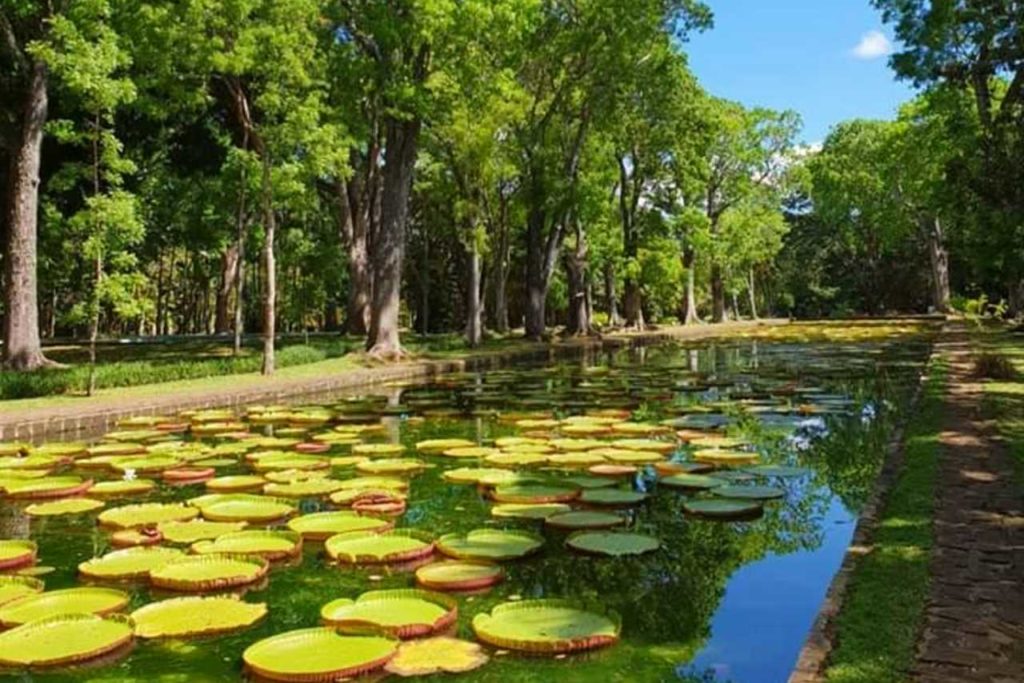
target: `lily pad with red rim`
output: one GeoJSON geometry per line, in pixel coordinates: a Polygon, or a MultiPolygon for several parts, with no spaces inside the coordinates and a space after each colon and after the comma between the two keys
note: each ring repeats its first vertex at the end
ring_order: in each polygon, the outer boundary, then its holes
{"type": "Polygon", "coordinates": [[[293,557],[302,551],[302,536],[293,531],[261,530],[242,530],[221,535],[212,540],[203,540],[193,543],[191,547],[192,552],[199,555],[220,554],[259,556],[272,561],[293,557]]]}
{"type": "Polygon", "coordinates": [[[228,589],[253,583],[264,577],[270,567],[266,559],[254,556],[242,557],[215,555],[191,556],[165,565],[150,572],[150,579],[154,586],[178,591],[199,592],[228,589]]]}
{"type": "Polygon", "coordinates": [[[492,586],[504,580],[504,571],[499,565],[487,562],[460,560],[450,560],[433,563],[416,569],[416,579],[418,584],[428,589],[448,591],[463,591],[476,590],[492,586]]]}
{"type": "Polygon", "coordinates": [[[16,667],[39,667],[68,665],[87,661],[111,653],[128,644],[132,639],[132,628],[129,621],[123,618],[108,618],[87,614],[65,614],[31,622],[0,634],[0,665],[16,667]]]}
{"type": "Polygon", "coordinates": [[[574,500],[580,496],[580,490],[575,487],[560,486],[554,485],[528,484],[524,485],[498,486],[490,495],[495,501],[503,503],[521,503],[525,504],[569,502],[574,500]]]}
{"type": "Polygon", "coordinates": [[[473,630],[479,640],[497,647],[528,652],[553,654],[588,650],[615,644],[620,638],[621,622],[616,614],[587,606],[577,606],[574,602],[558,600],[531,600],[498,604],[488,613],[477,614],[472,621],[473,630]]]}
{"type": "Polygon", "coordinates": [[[415,530],[401,529],[376,534],[364,531],[350,532],[331,536],[325,543],[325,549],[331,558],[340,562],[355,564],[365,563],[370,564],[405,562],[425,557],[433,553],[435,544],[429,535],[415,530]]]}
{"type": "Polygon", "coordinates": [[[567,512],[551,516],[545,519],[545,524],[560,529],[603,529],[624,525],[627,520],[623,516],[609,512],[580,510],[567,512]]]}
{"type": "Polygon", "coordinates": [[[95,511],[104,507],[104,503],[98,500],[81,497],[74,497],[41,503],[36,503],[28,506],[25,511],[29,516],[57,516],[79,514],[95,511]]]}
{"type": "Polygon", "coordinates": [[[507,529],[475,529],[464,534],[454,533],[441,536],[437,542],[437,549],[445,555],[459,559],[497,561],[521,558],[540,550],[545,540],[539,535],[523,531],[507,529]]]}
{"type": "Polygon", "coordinates": [[[104,615],[119,611],[127,605],[130,599],[129,594],[116,589],[100,587],[78,587],[44,592],[26,596],[12,601],[0,607],[0,623],[5,627],[13,627],[36,620],[64,614],[91,614],[104,615]]]}
{"type": "Polygon", "coordinates": [[[377,532],[387,531],[393,527],[391,522],[372,517],[361,515],[353,512],[340,510],[313,513],[294,518],[289,521],[288,527],[294,531],[300,533],[304,538],[312,540],[323,540],[337,534],[360,531],[377,532]]]}
{"type": "Polygon", "coordinates": [[[399,641],[381,636],[350,636],[340,635],[332,628],[312,628],[290,631],[263,639],[248,647],[243,654],[243,660],[248,668],[261,677],[277,681],[317,683],[334,681],[370,673],[384,666],[396,653],[399,641]]]}
{"type": "Polygon", "coordinates": [[[247,522],[214,522],[198,519],[187,521],[174,521],[161,523],[156,527],[165,540],[171,543],[184,544],[191,544],[197,541],[216,538],[225,534],[242,530],[247,526],[247,522]]]}
{"type": "Polygon", "coordinates": [[[656,538],[641,534],[625,532],[607,531],[583,531],[571,535],[566,541],[566,545],[575,550],[591,554],[619,557],[645,554],[657,550],[660,546],[660,541],[656,538]]]}
{"type": "Polygon", "coordinates": [[[596,489],[585,490],[580,496],[579,501],[590,505],[618,507],[619,506],[628,506],[640,503],[646,500],[647,494],[642,492],[630,490],[610,488],[596,489]]]}
{"type": "Polygon", "coordinates": [[[477,643],[442,636],[406,642],[399,646],[397,654],[384,667],[389,673],[405,677],[420,676],[442,673],[460,673],[473,670],[487,663],[488,657],[477,643]]]}
{"type": "Polygon", "coordinates": [[[552,515],[570,511],[571,507],[564,503],[538,503],[534,504],[506,503],[493,506],[490,514],[495,517],[519,519],[542,520],[552,515]]]}
{"type": "Polygon", "coordinates": [[[131,616],[136,636],[144,638],[176,638],[206,636],[239,630],[253,625],[267,614],[266,603],[249,603],[233,597],[225,596],[204,597],[189,596],[170,599],[148,604],[132,612],[131,616]]]}
{"type": "Polygon", "coordinates": [[[706,490],[724,486],[728,483],[725,480],[709,476],[694,474],[681,473],[663,477],[658,480],[659,485],[670,488],[696,490],[706,490]]]}
{"type": "Polygon", "coordinates": [[[36,561],[37,545],[34,541],[19,539],[5,539],[0,541],[0,570],[5,570],[14,569],[32,564],[36,561]]]}
{"type": "Polygon", "coordinates": [[[144,503],[107,509],[99,514],[98,520],[101,525],[116,528],[136,528],[152,526],[163,522],[176,521],[186,521],[196,517],[200,514],[197,508],[175,503],[144,503]]]}
{"type": "Polygon", "coordinates": [[[17,599],[42,592],[44,588],[44,582],[33,577],[13,575],[0,575],[0,606],[17,599]]]}
{"type": "Polygon", "coordinates": [[[332,601],[323,606],[320,613],[322,620],[328,625],[344,630],[364,630],[372,628],[402,639],[422,637],[442,631],[454,623],[458,615],[458,603],[446,595],[430,591],[414,589],[375,590],[362,594],[355,600],[343,598],[332,601]]]}
{"type": "Polygon", "coordinates": [[[184,552],[178,549],[161,547],[148,547],[142,546],[122,549],[110,552],[102,556],[80,563],[77,568],[81,574],[94,579],[123,580],[147,576],[151,570],[185,557],[184,552]]]}

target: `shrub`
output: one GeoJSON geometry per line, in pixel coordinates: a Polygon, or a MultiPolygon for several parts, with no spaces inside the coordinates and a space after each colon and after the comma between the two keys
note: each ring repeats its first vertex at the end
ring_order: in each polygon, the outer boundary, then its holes
{"type": "Polygon", "coordinates": [[[1017,372],[1011,360],[1004,355],[997,353],[984,352],[976,357],[974,363],[974,369],[977,376],[981,378],[1001,380],[1012,380],[1016,378],[1017,372]]]}

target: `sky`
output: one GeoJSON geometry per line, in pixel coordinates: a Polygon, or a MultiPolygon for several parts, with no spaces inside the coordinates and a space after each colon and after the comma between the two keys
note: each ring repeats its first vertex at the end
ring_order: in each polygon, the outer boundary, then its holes
{"type": "Polygon", "coordinates": [[[820,143],[833,125],[850,118],[891,118],[900,104],[914,95],[909,84],[896,81],[886,62],[892,47],[892,34],[867,0],[707,0],[715,15],[715,27],[709,31],[692,36],[685,47],[692,69],[710,93],[748,105],[795,110],[803,117],[805,127],[801,139],[808,144],[820,143]]]}

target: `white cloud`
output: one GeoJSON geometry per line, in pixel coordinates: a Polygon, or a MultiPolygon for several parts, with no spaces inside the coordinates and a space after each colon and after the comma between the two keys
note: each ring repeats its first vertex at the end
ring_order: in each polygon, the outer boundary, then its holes
{"type": "Polygon", "coordinates": [[[859,43],[852,49],[852,53],[857,59],[870,60],[889,55],[892,51],[892,44],[888,38],[880,31],[876,30],[871,30],[862,36],[859,43]]]}

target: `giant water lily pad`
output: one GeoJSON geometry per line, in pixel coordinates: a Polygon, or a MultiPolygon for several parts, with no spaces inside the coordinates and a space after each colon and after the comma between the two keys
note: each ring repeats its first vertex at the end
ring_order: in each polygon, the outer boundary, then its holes
{"type": "Polygon", "coordinates": [[[30,540],[14,539],[5,539],[0,541],[0,569],[5,570],[26,566],[34,563],[36,559],[37,547],[36,543],[30,540]]]}
{"type": "Polygon", "coordinates": [[[242,530],[247,526],[247,522],[213,522],[205,520],[196,519],[188,521],[179,521],[163,522],[157,525],[157,529],[167,542],[181,544],[191,544],[197,541],[216,538],[222,535],[242,530]]]}
{"type": "Polygon", "coordinates": [[[727,484],[725,480],[711,476],[696,474],[681,473],[659,478],[659,485],[672,488],[695,490],[705,490],[723,486],[727,484]]]}
{"type": "Polygon", "coordinates": [[[206,597],[190,596],[165,600],[146,605],[130,613],[136,636],[144,638],[181,637],[205,636],[238,630],[252,625],[267,615],[267,606],[263,603],[248,603],[232,597],[206,597]]]}
{"type": "Polygon", "coordinates": [[[97,482],[87,489],[87,495],[94,497],[111,497],[141,495],[152,491],[155,487],[155,482],[145,479],[135,479],[131,480],[118,480],[97,482]]]}
{"type": "Polygon", "coordinates": [[[518,503],[527,504],[569,502],[580,496],[579,488],[554,485],[541,485],[522,485],[498,486],[491,494],[494,500],[503,503],[518,503]]]}
{"type": "Polygon", "coordinates": [[[458,484],[476,484],[481,483],[481,478],[490,475],[501,477],[502,476],[511,474],[508,470],[504,470],[493,468],[474,468],[467,467],[448,470],[442,473],[443,479],[448,482],[458,484]]]}
{"type": "Polygon", "coordinates": [[[263,488],[265,494],[285,498],[308,498],[325,497],[343,487],[342,481],[326,478],[316,478],[299,481],[284,483],[278,483],[274,482],[266,484],[263,488]]]}
{"type": "Polygon", "coordinates": [[[103,615],[119,611],[127,605],[130,599],[128,593],[110,588],[96,587],[79,587],[50,591],[26,596],[10,602],[0,607],[0,624],[6,627],[10,627],[53,616],[68,614],[92,614],[103,615]]]}
{"type": "Polygon", "coordinates": [[[612,447],[629,450],[648,451],[664,454],[670,453],[676,450],[677,446],[674,442],[650,439],[635,438],[637,439],[620,439],[612,442],[612,447]]]}
{"type": "Polygon", "coordinates": [[[507,452],[486,456],[483,460],[488,464],[497,467],[525,467],[533,465],[541,465],[546,463],[547,459],[546,455],[539,453],[508,453],[507,452]]]}
{"type": "Polygon", "coordinates": [[[793,466],[777,465],[759,465],[748,469],[747,471],[758,476],[788,478],[806,476],[810,472],[805,468],[793,466]]]}
{"type": "Polygon", "coordinates": [[[98,519],[100,524],[115,528],[136,528],[152,526],[163,522],[176,521],[186,521],[196,517],[200,514],[197,508],[175,503],[147,503],[141,504],[129,505],[108,509],[99,514],[98,519]]]}
{"type": "Polygon", "coordinates": [[[390,531],[378,534],[364,531],[351,532],[334,535],[325,542],[325,549],[330,557],[340,562],[351,563],[388,563],[403,562],[429,556],[434,551],[434,543],[429,536],[421,532],[403,529],[390,531]]]}
{"type": "Polygon", "coordinates": [[[489,613],[477,614],[472,623],[473,629],[480,640],[498,647],[530,652],[559,653],[588,650],[613,644],[618,641],[621,629],[621,622],[615,613],[603,613],[590,608],[581,608],[570,602],[557,600],[533,600],[500,604],[489,613]]]}
{"type": "Polygon", "coordinates": [[[75,497],[29,505],[24,512],[30,516],[56,516],[78,514],[95,511],[104,507],[104,502],[82,497],[75,497]]]}
{"type": "Polygon", "coordinates": [[[660,546],[659,539],[638,533],[602,531],[584,531],[572,535],[566,541],[567,546],[579,551],[594,554],[618,557],[643,554],[657,550],[660,546]]]}
{"type": "Polygon", "coordinates": [[[79,495],[89,489],[93,484],[93,480],[83,480],[79,477],[71,476],[58,476],[19,481],[18,483],[10,482],[5,486],[7,494],[10,498],[21,499],[56,498],[79,495]]]}
{"type": "Polygon", "coordinates": [[[425,636],[442,631],[455,622],[458,614],[457,603],[447,596],[428,591],[412,589],[372,591],[362,594],[355,600],[344,598],[331,601],[322,607],[320,614],[325,623],[343,630],[373,628],[381,630],[389,635],[405,639],[425,636]]]}
{"type": "Polygon", "coordinates": [[[503,518],[523,519],[542,520],[555,514],[569,511],[572,507],[563,503],[544,503],[530,504],[509,503],[492,506],[491,515],[496,517],[503,518]]]}
{"type": "Polygon", "coordinates": [[[293,531],[253,530],[244,530],[221,535],[212,540],[198,541],[190,546],[193,553],[204,555],[215,553],[238,555],[258,555],[270,560],[278,560],[293,556],[302,551],[302,536],[293,531]]]}
{"type": "Polygon", "coordinates": [[[472,446],[466,446],[444,449],[443,455],[453,458],[463,458],[467,459],[482,458],[492,455],[501,454],[500,450],[496,448],[471,445],[472,446]]]}
{"type": "Polygon", "coordinates": [[[132,641],[132,627],[126,619],[105,619],[99,616],[84,614],[66,614],[37,620],[0,634],[0,665],[16,667],[37,667],[67,665],[87,661],[113,652],[132,641]]]}
{"type": "Polygon", "coordinates": [[[421,460],[410,458],[386,458],[388,459],[370,460],[356,465],[356,470],[361,473],[373,475],[389,475],[406,476],[415,474],[420,472],[426,468],[427,464],[421,460]]]}
{"type": "Polygon", "coordinates": [[[714,519],[746,519],[758,517],[763,513],[763,507],[758,501],[719,498],[715,499],[703,499],[686,501],[683,506],[685,512],[691,515],[714,519]]]}
{"type": "Polygon", "coordinates": [[[191,557],[167,564],[150,572],[150,581],[158,587],[180,591],[199,592],[225,589],[254,583],[266,575],[269,565],[265,559],[257,557],[237,557],[218,555],[205,555],[191,557]]]}
{"type": "Polygon", "coordinates": [[[344,636],[329,628],[313,628],[290,631],[260,640],[247,648],[243,654],[243,660],[248,668],[261,677],[276,681],[327,682],[366,674],[381,668],[395,655],[399,641],[377,636],[344,636]]]}
{"type": "Polygon", "coordinates": [[[153,547],[133,547],[111,552],[99,557],[78,564],[79,572],[85,576],[98,579],[120,580],[147,576],[151,570],[185,557],[184,552],[176,548],[153,547]]]}
{"type": "Polygon", "coordinates": [[[381,443],[377,444],[363,444],[352,446],[352,453],[358,455],[376,456],[379,457],[400,455],[405,451],[405,447],[400,444],[386,444],[381,443]]]}
{"type": "Polygon", "coordinates": [[[201,511],[204,518],[211,521],[265,523],[282,519],[289,516],[295,512],[295,508],[285,500],[262,496],[242,494],[226,494],[214,499],[198,500],[193,502],[201,511]]]}
{"type": "Polygon", "coordinates": [[[715,488],[711,492],[715,495],[725,498],[759,500],[768,500],[781,498],[785,496],[785,490],[780,488],[768,486],[736,485],[730,485],[715,488]]]}
{"type": "Polygon", "coordinates": [[[757,452],[735,450],[719,449],[702,449],[694,452],[694,458],[701,461],[727,465],[742,465],[755,463],[759,460],[759,456],[757,452]]]}
{"type": "Polygon", "coordinates": [[[606,488],[602,489],[589,489],[584,491],[580,496],[579,501],[590,505],[609,506],[629,506],[642,502],[647,499],[647,494],[642,492],[630,490],[611,488],[606,488]]]}
{"type": "Polygon", "coordinates": [[[438,550],[444,554],[458,559],[499,561],[521,558],[539,550],[544,541],[542,537],[525,531],[493,529],[477,529],[464,534],[448,534],[439,538],[437,544],[438,550]]]}
{"type": "Polygon", "coordinates": [[[292,530],[301,534],[304,538],[314,540],[323,540],[337,534],[360,531],[377,532],[389,530],[392,526],[390,522],[376,518],[364,516],[348,511],[329,511],[309,514],[294,518],[289,521],[288,526],[292,530]]]}
{"type": "Polygon", "coordinates": [[[504,579],[504,570],[498,565],[486,562],[459,560],[451,560],[429,564],[416,570],[416,579],[418,584],[424,587],[436,590],[451,590],[455,591],[476,590],[489,587],[498,583],[504,579]]]}
{"type": "Polygon", "coordinates": [[[0,575],[0,606],[15,600],[30,595],[42,592],[44,585],[42,581],[34,577],[13,575],[0,575]]]}
{"type": "Polygon", "coordinates": [[[626,520],[623,516],[613,513],[598,511],[571,511],[560,514],[552,515],[545,519],[545,524],[559,529],[605,529],[625,524],[626,520]]]}
{"type": "Polygon", "coordinates": [[[268,481],[264,477],[257,475],[230,475],[212,479],[204,482],[208,491],[220,493],[243,492],[261,491],[268,481]]]}
{"type": "Polygon", "coordinates": [[[433,439],[417,442],[415,446],[416,450],[423,453],[440,453],[446,450],[458,448],[468,448],[477,445],[472,441],[464,439],[452,438],[454,439],[433,439]]]}
{"type": "Polygon", "coordinates": [[[393,674],[405,677],[420,676],[443,673],[460,673],[470,671],[486,664],[489,659],[478,644],[449,637],[434,637],[404,643],[400,646],[396,655],[385,666],[385,670],[393,674]]]}

